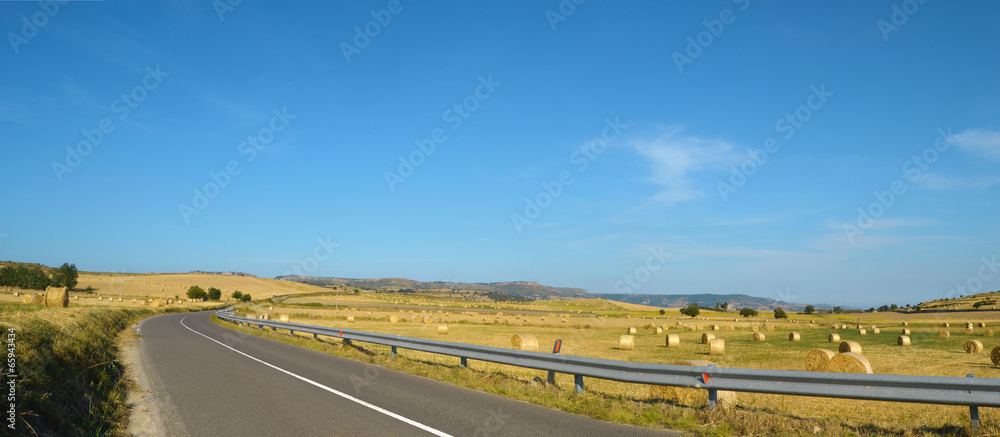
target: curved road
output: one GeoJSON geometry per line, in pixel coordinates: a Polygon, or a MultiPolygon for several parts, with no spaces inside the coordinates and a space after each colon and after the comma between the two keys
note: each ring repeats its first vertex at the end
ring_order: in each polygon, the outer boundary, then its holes
{"type": "Polygon", "coordinates": [[[151,433],[175,436],[280,435],[333,435],[356,436],[376,435],[501,436],[678,436],[682,434],[614,424],[431,380],[227,329],[210,322],[210,312],[163,315],[144,320],[136,327],[140,334],[136,367],[142,392],[156,404],[158,427],[151,433]]]}

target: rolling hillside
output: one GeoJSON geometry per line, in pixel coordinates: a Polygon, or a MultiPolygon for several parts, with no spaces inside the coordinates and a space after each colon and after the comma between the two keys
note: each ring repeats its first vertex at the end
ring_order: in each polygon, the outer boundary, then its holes
{"type": "Polygon", "coordinates": [[[384,289],[389,290],[398,289],[429,290],[467,290],[500,292],[511,295],[543,299],[580,298],[588,298],[593,297],[583,289],[545,286],[535,282],[517,281],[513,282],[481,283],[444,282],[440,281],[423,282],[402,278],[388,278],[358,279],[300,276],[280,276],[275,279],[328,287],[341,285],[373,290],[384,289]]]}
{"type": "MultiPolygon", "coordinates": [[[[793,311],[802,311],[807,303],[788,303],[771,299],[738,294],[719,295],[715,294],[683,294],[671,295],[649,294],[597,294],[596,296],[605,299],[630,303],[673,308],[686,306],[691,303],[695,303],[704,308],[713,308],[717,302],[721,303],[728,302],[728,310],[737,310],[741,308],[752,308],[758,310],[771,310],[778,307],[793,311]]],[[[831,308],[831,306],[822,304],[813,304],[817,310],[831,308]]]]}

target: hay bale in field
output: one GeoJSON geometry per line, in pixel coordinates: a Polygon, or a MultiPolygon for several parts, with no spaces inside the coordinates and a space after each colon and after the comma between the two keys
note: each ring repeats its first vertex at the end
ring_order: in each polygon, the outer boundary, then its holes
{"type": "Polygon", "coordinates": [[[801,341],[801,335],[797,332],[793,332],[789,334],[789,341],[801,341]]]}
{"type": "Polygon", "coordinates": [[[824,349],[813,349],[806,354],[805,359],[805,371],[823,372],[827,371],[830,361],[836,354],[832,351],[824,349]]]}
{"type": "Polygon", "coordinates": [[[774,331],[774,326],[770,325],[766,326],[766,331],[771,332],[769,331],[774,331]]]}
{"type": "Polygon", "coordinates": [[[858,324],[855,329],[856,329],[860,330],[864,328],[862,325],[858,324]]]}
{"type": "Polygon", "coordinates": [[[710,348],[709,349],[709,355],[724,355],[725,347],[725,339],[718,339],[712,338],[709,343],[710,348]]]}
{"type": "Polygon", "coordinates": [[[968,353],[979,353],[983,352],[984,348],[982,344],[979,340],[971,340],[964,343],[964,350],[968,353]]]}
{"type": "Polygon", "coordinates": [[[1000,346],[997,346],[992,350],[990,355],[992,363],[997,366],[1000,366],[1000,346]]]}
{"type": "Polygon", "coordinates": [[[286,314],[284,314],[279,316],[279,321],[284,322],[290,322],[290,316],[286,314]]]}
{"type": "Polygon", "coordinates": [[[439,324],[438,327],[438,334],[447,334],[448,332],[448,325],[446,324],[439,324]]]}
{"type": "Polygon", "coordinates": [[[398,316],[394,315],[393,315],[389,317],[390,324],[391,323],[397,323],[399,320],[398,316]]]}
{"type": "Polygon", "coordinates": [[[104,297],[103,299],[103,296],[99,296],[98,299],[98,301],[103,301],[104,297]]]}
{"type": "Polygon", "coordinates": [[[755,332],[752,337],[752,340],[757,342],[764,341],[766,340],[765,334],[759,332],[755,332]]]}
{"type": "Polygon", "coordinates": [[[872,331],[873,334],[880,334],[880,329],[878,328],[873,328],[872,331]]]}
{"type": "Polygon", "coordinates": [[[904,322],[906,321],[902,322],[902,326],[908,326],[908,322],[904,322]]]}
{"type": "Polygon", "coordinates": [[[861,353],[862,351],[860,344],[854,341],[842,341],[839,347],[839,352],[842,353],[848,352],[861,353]]]}
{"type": "Polygon", "coordinates": [[[264,320],[271,320],[271,318],[270,314],[268,314],[264,313],[266,314],[261,314],[260,318],[264,320]]]}
{"type": "Polygon", "coordinates": [[[759,330],[759,326],[755,325],[752,325],[750,328],[752,332],[758,332],[759,330]]]}
{"type": "Polygon", "coordinates": [[[666,346],[669,348],[679,347],[680,343],[679,336],[678,334],[668,334],[666,337],[666,346]]]}
{"type": "Polygon", "coordinates": [[[661,327],[657,327],[654,329],[654,333],[657,335],[659,335],[663,333],[663,328],[661,327]]]}
{"type": "Polygon", "coordinates": [[[516,350],[533,351],[538,351],[538,344],[537,340],[533,335],[529,334],[519,334],[512,336],[511,342],[511,347],[516,350]]]}
{"type": "Polygon", "coordinates": [[[726,325],[725,328],[725,330],[729,331],[733,331],[734,329],[735,328],[731,325],[726,325]]]}
{"type": "Polygon", "coordinates": [[[697,325],[696,326],[697,330],[705,330],[704,325],[699,324],[697,325]]]}
{"type": "MultiPolygon", "coordinates": [[[[425,325],[429,325],[433,323],[434,321],[433,317],[429,316],[428,316],[424,318],[423,317],[423,322],[425,325]]],[[[507,321],[510,322],[510,320],[507,321]]]]}
{"type": "Polygon", "coordinates": [[[840,341],[840,337],[839,334],[835,333],[831,333],[828,337],[828,342],[838,342],[840,341]]]}
{"type": "Polygon", "coordinates": [[[628,327],[627,330],[627,334],[632,335],[638,334],[637,333],[637,328],[633,327],[628,327]]]}
{"type": "Polygon", "coordinates": [[[716,325],[715,324],[711,325],[711,330],[714,331],[720,331],[721,328],[720,325],[716,325]]]}
{"type": "Polygon", "coordinates": [[[910,335],[911,333],[910,329],[903,328],[902,333],[904,335],[910,335]]]}
{"type": "Polygon", "coordinates": [[[950,335],[949,331],[945,330],[941,330],[943,331],[940,331],[939,336],[942,338],[949,338],[950,336],[950,335]]]}
{"type": "Polygon", "coordinates": [[[985,331],[984,329],[983,335],[989,337],[993,336],[993,334],[994,334],[992,330],[986,329],[985,331]]]}
{"type": "Polygon", "coordinates": [[[975,331],[971,328],[967,328],[964,330],[965,334],[973,334],[974,332],[975,331]]]}
{"type": "Polygon", "coordinates": [[[687,325],[687,329],[690,331],[694,331],[697,330],[697,326],[693,324],[689,325],[687,325]]]}
{"type": "Polygon", "coordinates": [[[832,359],[826,371],[841,373],[855,373],[872,374],[873,371],[869,362],[865,357],[858,353],[854,352],[846,352],[835,355],[832,359]]]}
{"type": "Polygon", "coordinates": [[[621,335],[619,339],[619,345],[618,350],[634,350],[634,335],[621,335]]]}
{"type": "Polygon", "coordinates": [[[162,298],[158,298],[160,299],[154,299],[152,302],[153,307],[157,307],[157,308],[166,306],[166,300],[162,298]]]}
{"type": "Polygon", "coordinates": [[[911,341],[909,336],[907,335],[902,335],[897,338],[897,345],[902,346],[907,346],[911,345],[911,341]]]}
{"type": "Polygon", "coordinates": [[[950,324],[946,322],[941,325],[946,328],[951,326],[950,325],[950,324]]]}
{"type": "Polygon", "coordinates": [[[980,322],[979,324],[978,322],[978,327],[983,328],[987,327],[986,326],[986,324],[982,322],[980,322]]]}
{"type": "Polygon", "coordinates": [[[833,325],[832,325],[831,329],[839,329],[839,325],[835,324],[833,325]]]}
{"type": "Polygon", "coordinates": [[[665,331],[669,330],[669,325],[665,323],[665,324],[662,325],[662,329],[665,331]]]}
{"type": "Polygon", "coordinates": [[[355,317],[353,316],[347,316],[346,321],[348,323],[354,323],[355,321],[355,317]]]}
{"type": "Polygon", "coordinates": [[[709,344],[711,340],[715,338],[715,335],[712,333],[703,333],[702,337],[701,338],[701,344],[709,344]]]}
{"type": "MultiPolygon", "coordinates": [[[[650,397],[654,399],[660,399],[681,405],[694,406],[698,406],[707,405],[708,397],[708,390],[693,388],[653,385],[650,385],[650,397]]],[[[717,406],[722,407],[729,407],[735,405],[736,397],[735,392],[727,391],[717,391],[717,406]]],[[[694,366],[708,366],[712,363],[696,360],[683,360],[672,363],[673,365],[694,366]]]]}
{"type": "Polygon", "coordinates": [[[859,331],[859,335],[867,335],[867,333],[866,329],[862,328],[857,331],[859,331]]]}

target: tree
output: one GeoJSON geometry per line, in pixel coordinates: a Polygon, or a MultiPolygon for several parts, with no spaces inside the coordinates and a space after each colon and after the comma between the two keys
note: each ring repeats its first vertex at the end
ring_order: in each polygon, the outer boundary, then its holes
{"type": "Polygon", "coordinates": [[[973,308],[978,309],[983,305],[983,302],[980,301],[973,304],[973,308]]]}
{"type": "Polygon", "coordinates": [[[252,300],[252,298],[250,294],[248,293],[244,294],[243,294],[241,298],[241,301],[246,302],[248,302],[252,300]]]}
{"type": "Polygon", "coordinates": [[[785,311],[781,308],[775,308],[774,311],[774,318],[777,319],[787,319],[787,315],[785,311]]]}
{"type": "Polygon", "coordinates": [[[842,312],[843,311],[841,307],[839,306],[835,306],[833,309],[833,313],[838,314],[842,312]]]}
{"type": "Polygon", "coordinates": [[[232,293],[232,298],[237,301],[241,301],[243,296],[243,293],[239,290],[237,290],[232,293]]]}
{"type": "Polygon", "coordinates": [[[74,289],[78,282],[78,271],[74,264],[65,263],[53,273],[52,282],[55,287],[63,286],[69,288],[70,290],[74,289]]]}
{"type": "Polygon", "coordinates": [[[754,317],[758,315],[758,311],[755,310],[751,308],[742,308],[739,313],[741,316],[746,317],[754,317]]]}
{"type": "Polygon", "coordinates": [[[665,309],[660,309],[659,312],[660,315],[665,315],[666,312],[665,309]]]}
{"type": "Polygon", "coordinates": [[[196,285],[195,286],[191,286],[187,292],[187,297],[191,299],[201,299],[206,297],[206,293],[204,289],[196,285]]]}
{"type": "Polygon", "coordinates": [[[723,302],[721,306],[721,307],[724,311],[727,310],[729,305],[728,302],[723,302]]]}
{"type": "Polygon", "coordinates": [[[693,303],[681,309],[680,314],[687,315],[693,318],[699,315],[700,311],[699,307],[697,303],[693,303]]]}
{"type": "Polygon", "coordinates": [[[804,314],[810,315],[815,313],[815,307],[812,305],[806,305],[804,309],[804,314]]]}
{"type": "Polygon", "coordinates": [[[215,287],[210,287],[207,292],[206,296],[208,300],[216,301],[220,300],[222,294],[221,290],[215,287]]]}
{"type": "Polygon", "coordinates": [[[890,306],[890,310],[897,310],[900,308],[895,304],[891,304],[890,306]]]}
{"type": "Polygon", "coordinates": [[[876,310],[879,312],[884,312],[889,311],[890,307],[887,305],[882,305],[876,310]]]}

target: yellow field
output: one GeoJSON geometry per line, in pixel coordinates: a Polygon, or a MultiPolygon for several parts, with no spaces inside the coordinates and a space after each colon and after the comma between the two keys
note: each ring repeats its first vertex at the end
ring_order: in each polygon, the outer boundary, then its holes
{"type": "MultiPolygon", "coordinates": [[[[838,333],[842,339],[859,342],[875,373],[950,376],[1000,378],[1000,369],[990,363],[989,350],[1000,345],[1000,337],[984,336],[986,330],[1000,328],[1000,316],[997,312],[955,313],[950,315],[879,313],[816,315],[790,314],[790,320],[777,321],[762,312],[762,317],[746,319],[734,314],[705,311],[696,319],[680,315],[676,307],[661,315],[656,308],[599,300],[546,301],[526,303],[479,303],[424,296],[366,293],[358,295],[292,297],[274,306],[246,306],[242,312],[254,316],[268,312],[274,320],[281,314],[290,315],[292,322],[509,348],[513,334],[532,334],[537,338],[540,351],[550,351],[555,339],[563,339],[563,354],[637,362],[670,363],[680,360],[704,360],[726,367],[803,370],[806,351],[819,348],[837,351],[839,344],[827,342],[828,333],[838,333]],[[724,356],[708,355],[708,346],[700,343],[703,332],[726,340],[724,356]],[[637,327],[634,350],[620,350],[617,343],[628,327],[637,327]],[[965,340],[980,340],[986,348],[985,353],[967,354],[963,349],[965,340]],[[906,321],[913,344],[905,347],[895,345],[906,321]],[[679,348],[666,348],[665,334],[679,334],[682,343],[679,348]],[[754,329],[766,335],[763,343],[750,340],[754,329]],[[801,342],[788,341],[790,332],[800,332],[801,342]],[[438,324],[448,324],[448,334],[438,334],[438,324]],[[973,323],[973,333],[965,334],[965,322],[973,323]],[[947,328],[951,337],[942,339],[938,333],[947,328]],[[849,329],[832,329],[833,324],[849,325],[849,329]],[[868,335],[860,335],[858,324],[864,325],[868,335]],[[654,327],[665,328],[664,334],[655,334],[654,327]],[[872,324],[880,329],[879,335],[872,332],[872,324]]],[[[948,434],[968,424],[968,408],[962,407],[845,400],[739,393],[737,410],[758,413],[771,422],[815,423],[828,435],[849,435],[867,427],[873,431],[862,434],[948,434]]],[[[655,391],[647,386],[589,379],[586,383],[588,392],[641,404],[659,400],[655,391]]],[[[525,384],[543,372],[475,361],[470,368],[490,374],[501,373],[525,384]]],[[[401,350],[407,358],[454,367],[458,359],[401,350]]],[[[985,429],[998,429],[1000,410],[981,409],[985,429]]],[[[560,375],[556,382],[563,387],[572,387],[572,376],[560,375]]],[[[387,353],[380,346],[364,345],[366,349],[387,353]]]]}

